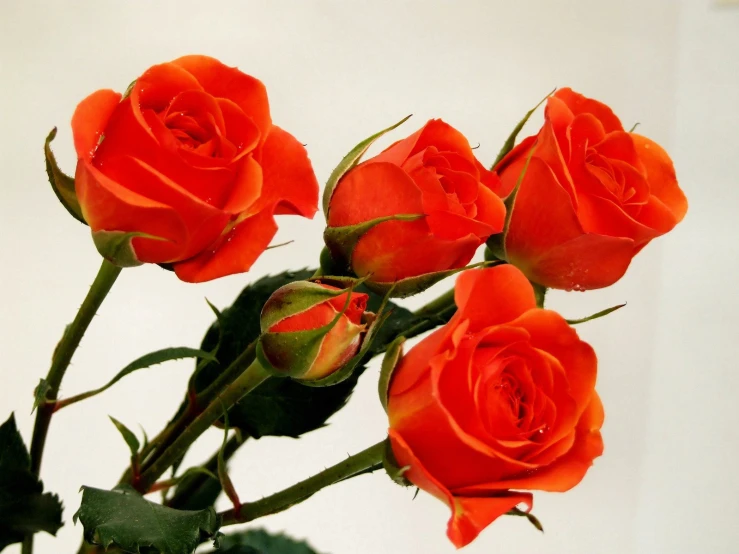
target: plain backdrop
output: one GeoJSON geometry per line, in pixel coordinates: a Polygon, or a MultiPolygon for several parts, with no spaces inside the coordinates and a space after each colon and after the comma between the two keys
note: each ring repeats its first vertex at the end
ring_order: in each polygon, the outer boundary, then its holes
{"type": "MultiPolygon", "coordinates": [[[[605,451],[580,486],[567,494],[536,494],[534,511],[547,529],[542,535],[520,518],[503,517],[483,533],[464,553],[617,554],[726,554],[737,553],[739,504],[739,403],[737,270],[739,266],[739,160],[736,130],[739,126],[739,9],[702,0],[334,1],[0,1],[0,420],[14,410],[25,439],[30,439],[32,390],[48,367],[52,349],[83,298],[100,262],[86,229],[66,214],[47,185],[42,157],[42,141],[53,125],[60,128],[54,147],[62,167],[72,174],[75,162],[68,122],[78,101],[97,88],[123,89],[148,66],[189,53],[209,54],[262,79],[268,86],[274,121],[306,143],[320,182],[354,143],[410,113],[415,116],[388,141],[403,137],[432,117],[442,117],[467,134],[482,162],[489,163],[519,117],[555,86],[570,86],[611,105],[629,128],[634,123],[671,152],[691,208],[686,219],[673,233],[652,243],[634,262],[625,278],[609,289],[585,293],[552,293],[549,305],[575,318],[627,300],[627,308],[579,329],[600,355],[598,387],[606,406],[605,451]]],[[[83,341],[64,382],[63,395],[98,387],[138,355],[169,345],[198,345],[212,317],[204,299],[225,308],[246,284],[270,272],[316,265],[323,223],[320,213],[313,221],[282,217],[277,241],[294,240],[293,245],[266,252],[249,273],[198,285],[185,284],[156,266],[125,270],[83,341]]],[[[111,488],[126,464],[127,449],[107,415],[155,435],[179,403],[192,366],[187,360],[131,375],[103,395],[60,412],[53,420],[42,475],[47,488],[63,496],[66,522],[57,537],[36,536],[38,554],[75,553],[82,531],[70,521],[80,502],[79,485],[111,488]]],[[[319,552],[329,554],[449,554],[455,550],[444,537],[448,508],[429,496],[398,487],[380,472],[328,488],[298,507],[256,523],[309,540],[319,552]]],[[[268,438],[247,443],[232,462],[232,477],[243,499],[255,499],[289,485],[383,438],[387,422],[376,396],[377,363],[363,377],[348,407],[332,418],[329,426],[297,440],[268,438]]],[[[196,445],[187,461],[198,463],[216,449],[222,435],[212,430],[196,445]]],[[[447,282],[405,303],[415,307],[449,287],[447,282]]],[[[542,120],[539,112],[528,130],[533,133],[542,120]]]]}

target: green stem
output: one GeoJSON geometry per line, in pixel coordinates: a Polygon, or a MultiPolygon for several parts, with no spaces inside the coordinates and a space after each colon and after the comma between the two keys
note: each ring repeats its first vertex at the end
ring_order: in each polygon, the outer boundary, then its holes
{"type": "MultiPolygon", "coordinates": [[[[186,409],[176,416],[164,430],[151,441],[150,447],[141,453],[142,465],[142,471],[146,471],[152,464],[170,445],[183,430],[198,416],[203,408],[207,406],[247,368],[254,362],[256,346],[255,340],[220,374],[216,380],[200,393],[195,394],[193,389],[189,390],[186,405],[186,409]]],[[[124,476],[124,481],[130,478],[130,470],[124,476]]]]}
{"type": "Polygon", "coordinates": [[[134,487],[141,492],[146,492],[169,467],[186,452],[190,445],[228,410],[271,375],[256,361],[254,361],[249,367],[224,390],[188,425],[176,437],[172,442],[151,464],[134,483],[134,487]]]}
{"type": "MultiPolygon", "coordinates": [[[[166,506],[178,509],[188,509],[187,503],[207,484],[211,477],[204,473],[194,473],[181,481],[177,486],[173,495],[166,502],[166,506]]],[[[232,436],[228,441],[223,449],[223,455],[224,461],[228,461],[244,443],[247,437],[240,438],[236,436],[232,436]]],[[[217,473],[218,457],[218,451],[202,466],[204,468],[212,473],[217,473]]]]}
{"type": "MultiPolygon", "coordinates": [[[[93,318],[118,277],[122,269],[104,259],[92,285],[73,321],[66,329],[53,354],[51,366],[45,380],[46,390],[44,398],[49,403],[42,403],[38,406],[30,448],[31,470],[35,475],[39,475],[46,439],[54,409],[54,405],[62,380],[74,353],[93,318]]],[[[33,550],[33,534],[23,542],[22,554],[31,554],[33,550]]]]}
{"type": "Polygon", "coordinates": [[[414,315],[426,317],[433,317],[446,310],[451,306],[455,306],[454,297],[454,289],[451,289],[414,312],[414,315]]]}
{"type": "Polygon", "coordinates": [[[384,440],[343,461],[307,479],[281,491],[257,501],[243,504],[239,510],[232,509],[220,514],[222,518],[222,526],[232,525],[251,521],[261,517],[283,511],[305,500],[320,490],[331,485],[363,472],[381,462],[385,448],[384,440]]]}

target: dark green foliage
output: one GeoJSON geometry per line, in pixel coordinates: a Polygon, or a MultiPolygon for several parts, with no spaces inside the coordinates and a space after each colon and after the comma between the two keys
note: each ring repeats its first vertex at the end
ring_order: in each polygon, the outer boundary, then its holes
{"type": "Polygon", "coordinates": [[[57,496],[50,493],[43,493],[43,485],[30,470],[30,457],[16,426],[14,417],[12,414],[9,419],[0,426],[0,550],[11,544],[21,542],[27,535],[42,531],[54,534],[62,525],[62,506],[57,496]]]}
{"type": "Polygon", "coordinates": [[[304,541],[297,541],[283,534],[273,534],[261,529],[253,529],[242,533],[230,534],[221,539],[221,548],[208,554],[319,554],[304,541]]]}
{"type": "Polygon", "coordinates": [[[100,545],[106,549],[110,546],[115,546],[126,552],[137,553],[142,552],[168,554],[191,554],[199,544],[206,540],[216,538],[219,526],[219,519],[212,507],[198,511],[180,511],[147,501],[133,489],[125,488],[109,491],[84,487],[81,506],[73,519],[82,523],[86,540],[90,543],[100,545]]]}

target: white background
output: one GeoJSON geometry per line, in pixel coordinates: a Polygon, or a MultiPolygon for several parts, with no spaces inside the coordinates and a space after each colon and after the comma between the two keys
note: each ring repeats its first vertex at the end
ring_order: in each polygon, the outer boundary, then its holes
{"type": "MultiPolygon", "coordinates": [[[[730,554],[739,549],[739,453],[737,344],[739,325],[736,278],[739,267],[738,185],[739,9],[711,6],[708,0],[392,1],[96,1],[0,1],[0,420],[13,409],[26,439],[30,438],[32,390],[48,366],[51,351],[85,294],[100,261],[86,229],[67,215],[45,183],[42,140],[54,124],[61,130],[54,146],[62,167],[72,174],[75,161],[68,122],[78,101],[99,87],[121,90],[148,66],[189,53],[210,54],[262,79],[268,85],[274,120],[307,144],[320,182],[356,142],[411,112],[416,115],[392,140],[414,131],[429,117],[441,117],[465,132],[486,164],[524,112],[555,86],[569,86],[611,104],[627,126],[641,121],[640,131],[663,143],[672,154],[691,206],[687,218],[674,232],[646,248],[620,283],[600,292],[553,294],[550,303],[568,317],[578,317],[626,300],[628,308],[581,328],[600,356],[599,389],[606,405],[605,452],[578,488],[566,494],[536,494],[535,511],[547,530],[543,536],[519,518],[502,518],[466,549],[465,553],[616,554],[730,554]]],[[[84,340],[62,387],[67,395],[100,385],[136,356],[170,345],[197,345],[211,319],[204,297],[225,308],[246,283],[272,271],[314,265],[321,246],[322,217],[310,222],[283,217],[278,241],[296,239],[295,244],[265,253],[250,273],[196,286],[178,282],[172,274],[151,266],[124,271],[84,340]]],[[[42,473],[46,486],[64,497],[66,525],[56,538],[37,536],[38,554],[75,553],[82,529],[71,524],[82,484],[110,488],[125,465],[126,448],[106,415],[156,434],[179,403],[192,364],[183,361],[131,376],[103,395],[59,413],[54,419],[42,473]]],[[[328,489],[288,512],[262,520],[265,526],[308,538],[320,552],[335,554],[443,554],[455,551],[444,537],[448,509],[435,499],[402,489],[378,472],[328,489]]],[[[349,406],[324,429],[299,439],[265,439],[248,443],[235,459],[231,473],[243,499],[256,499],[297,481],[382,438],[387,424],[375,394],[377,369],[366,372],[349,406]]],[[[212,431],[193,450],[192,463],[210,455],[221,436],[212,431]]],[[[407,304],[413,306],[446,289],[446,284],[407,304]]]]}

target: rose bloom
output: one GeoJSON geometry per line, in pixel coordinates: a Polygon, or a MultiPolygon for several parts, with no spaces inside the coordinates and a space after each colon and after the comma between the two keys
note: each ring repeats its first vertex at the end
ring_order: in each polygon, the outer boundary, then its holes
{"type": "Polygon", "coordinates": [[[505,214],[504,204],[492,189],[500,187],[497,176],[483,167],[475,157],[467,139],[457,130],[440,120],[431,120],[420,130],[351,170],[340,180],[330,200],[328,214],[328,227],[333,228],[352,226],[395,215],[419,215],[414,221],[390,220],[377,224],[362,235],[351,253],[344,251],[341,245],[327,244],[335,257],[348,261],[354,273],[359,276],[371,275],[370,282],[388,284],[411,277],[463,267],[470,261],[478,247],[492,234],[502,231],[505,214]]]}
{"type": "Polygon", "coordinates": [[[504,245],[508,261],[520,267],[531,280],[547,287],[582,290],[609,286],[622,277],[634,256],[651,240],[671,230],[687,213],[687,201],[677,182],[671,158],[657,143],[636,133],[625,131],[620,121],[608,106],[566,88],[558,91],[547,101],[544,124],[538,134],[524,140],[496,166],[502,185],[498,192],[505,197],[514,189],[533,147],[534,151],[516,197],[504,245]]]}
{"type": "Polygon", "coordinates": [[[532,490],[566,491],[578,484],[603,448],[600,430],[604,415],[595,387],[597,362],[593,350],[558,313],[537,308],[531,285],[520,271],[509,264],[465,272],[458,278],[454,294],[458,310],[449,323],[420,342],[403,357],[392,375],[388,396],[389,434],[393,452],[400,467],[409,466],[403,477],[446,503],[452,511],[446,534],[458,548],[471,542],[485,526],[521,503],[532,506],[532,490]]]}
{"type": "Polygon", "coordinates": [[[133,83],[126,97],[111,90],[98,90],[80,103],[73,116],[72,125],[78,159],[75,186],[83,214],[92,231],[117,231],[146,234],[132,239],[135,256],[141,262],[171,264],[180,280],[198,282],[248,270],[276,233],[275,214],[296,214],[311,218],[317,209],[318,185],[304,147],[290,134],[272,124],[266,90],[261,81],[206,56],[189,56],[151,67],[133,83]]]}
{"type": "Polygon", "coordinates": [[[263,307],[261,318],[262,335],[260,347],[266,362],[276,373],[304,380],[314,380],[326,377],[340,369],[359,351],[366,328],[365,313],[369,295],[350,291],[338,294],[342,289],[322,283],[299,281],[282,287],[273,293],[263,307]],[[311,359],[304,354],[314,351],[314,338],[301,332],[318,330],[330,324],[334,324],[320,341],[320,345],[311,359]],[[330,290],[331,295],[316,294],[316,289],[330,290]]]}

